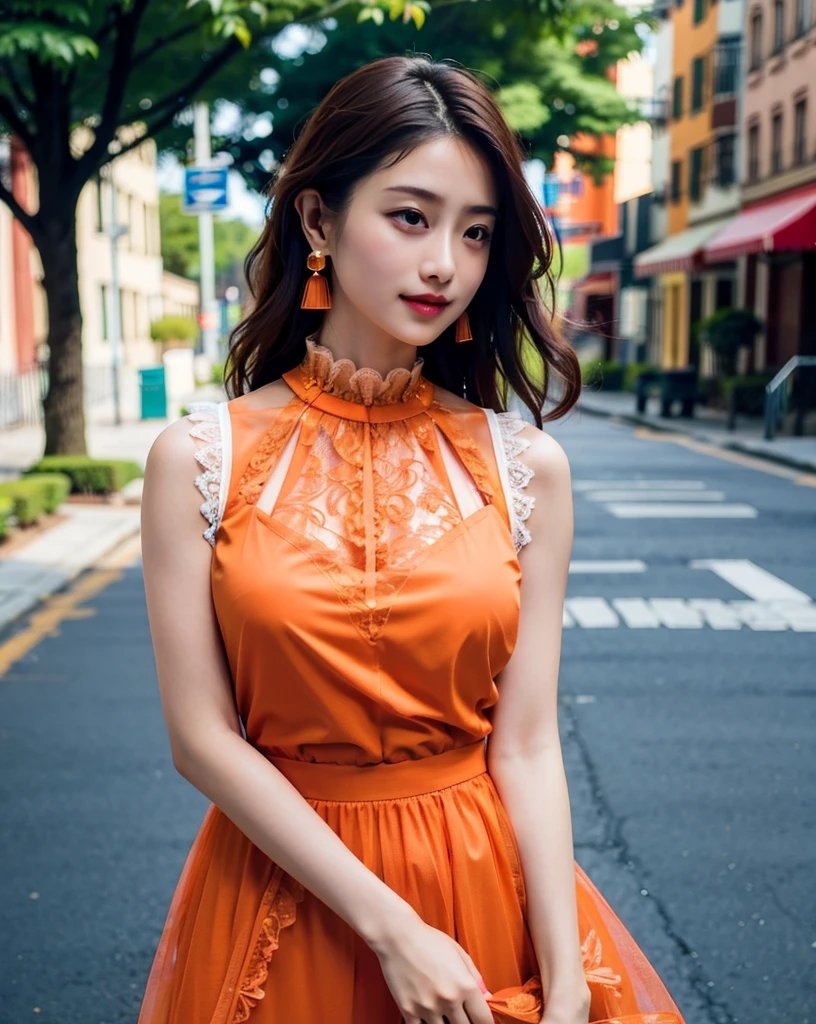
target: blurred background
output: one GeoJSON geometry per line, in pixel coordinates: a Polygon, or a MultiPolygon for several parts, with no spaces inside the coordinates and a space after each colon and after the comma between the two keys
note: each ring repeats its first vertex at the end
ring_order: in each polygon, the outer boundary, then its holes
{"type": "MultiPolygon", "coordinates": [[[[557,306],[585,373],[582,400],[566,418],[545,424],[571,457],[577,529],[565,609],[560,705],[578,859],[652,959],[691,1024],[816,1022],[814,840],[816,631],[816,13],[811,0],[660,0],[648,6],[599,0],[339,0],[0,0],[0,852],[0,1024],[32,1019],[70,1024],[133,1023],[173,887],[206,803],[172,768],[158,697],[139,562],[139,505],[145,457],[157,434],[198,400],[222,400],[228,334],[249,300],[242,265],[264,222],[265,185],[304,120],[338,78],[377,56],[415,51],[480,72],[525,146],[525,174],[557,237],[557,306]]],[[[546,543],[546,518],[529,524],[546,543]]]]}

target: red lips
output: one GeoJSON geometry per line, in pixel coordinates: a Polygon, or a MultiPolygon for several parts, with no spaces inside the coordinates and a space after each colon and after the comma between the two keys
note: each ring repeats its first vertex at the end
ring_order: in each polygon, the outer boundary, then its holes
{"type": "Polygon", "coordinates": [[[442,296],[431,293],[421,293],[423,294],[409,295],[402,296],[407,300],[421,302],[425,302],[433,304],[446,305],[451,301],[442,296]]]}

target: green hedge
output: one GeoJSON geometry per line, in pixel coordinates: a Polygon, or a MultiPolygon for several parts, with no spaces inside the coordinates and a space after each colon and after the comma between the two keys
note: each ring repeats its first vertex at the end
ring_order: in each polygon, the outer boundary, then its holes
{"type": "Polygon", "coordinates": [[[54,512],[65,499],[70,489],[70,479],[62,474],[43,474],[0,483],[0,497],[10,501],[15,519],[20,526],[30,525],[38,520],[42,514],[54,512]]]}
{"type": "Polygon", "coordinates": [[[38,482],[43,488],[45,495],[44,504],[46,513],[53,513],[59,508],[71,492],[72,484],[71,479],[67,474],[58,472],[48,473],[30,473],[26,475],[25,480],[38,482]]]}
{"type": "Polygon", "coordinates": [[[620,391],[624,381],[624,369],[621,363],[617,361],[592,360],[581,365],[583,386],[596,387],[606,391],[620,391]]]}
{"type": "Polygon", "coordinates": [[[631,362],[625,365],[623,390],[630,392],[635,391],[637,377],[646,372],[654,372],[660,369],[657,365],[646,362],[631,362]]]}
{"type": "Polygon", "coordinates": [[[89,493],[104,494],[118,491],[131,480],[143,476],[143,470],[138,463],[126,460],[116,460],[96,459],[89,456],[63,456],[52,455],[45,456],[26,471],[25,475],[55,472],[67,474],[71,481],[71,489],[73,493],[89,493]]]}
{"type": "Polygon", "coordinates": [[[13,514],[13,503],[11,499],[4,496],[0,498],[0,541],[7,536],[9,528],[9,522],[13,514]]]}

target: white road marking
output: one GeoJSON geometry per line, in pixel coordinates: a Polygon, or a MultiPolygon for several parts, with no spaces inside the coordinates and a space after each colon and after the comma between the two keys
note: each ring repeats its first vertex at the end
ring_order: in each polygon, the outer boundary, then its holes
{"type": "Polygon", "coordinates": [[[568,571],[572,574],[643,573],[648,569],[647,564],[641,560],[575,560],[570,562],[568,571]]]}
{"type": "Polygon", "coordinates": [[[704,621],[700,613],[690,606],[683,599],[653,598],[649,603],[663,625],[671,629],[699,629],[703,627],[704,621]]]}
{"type": "Polygon", "coordinates": [[[623,489],[619,490],[602,490],[587,492],[584,496],[588,501],[605,503],[612,502],[725,502],[726,496],[723,491],[659,490],[623,489]]]}
{"type": "Polygon", "coordinates": [[[647,490],[656,488],[661,489],[686,490],[705,490],[707,484],[703,481],[691,480],[664,480],[642,479],[624,480],[612,478],[599,480],[574,480],[572,486],[574,491],[582,492],[603,489],[642,489],[647,490]]]}
{"type": "Polygon", "coordinates": [[[689,605],[701,614],[710,628],[717,630],[739,630],[743,626],[739,615],[724,601],[719,599],[689,599],[689,605]]]}
{"type": "Polygon", "coordinates": [[[715,504],[711,505],[699,504],[667,503],[663,504],[611,503],[606,506],[610,513],[619,518],[754,518],[758,516],[758,509],[746,504],[715,504]]]}
{"type": "Polygon", "coordinates": [[[811,599],[809,595],[793,587],[776,576],[747,559],[699,559],[688,563],[691,569],[708,569],[748,596],[758,601],[769,601],[782,600],[803,603],[810,603],[811,599]]]}
{"type": "Polygon", "coordinates": [[[642,628],[659,628],[661,624],[660,618],[651,607],[647,600],[640,598],[617,598],[612,600],[612,605],[619,614],[629,628],[637,629],[642,628]]]}
{"type": "Polygon", "coordinates": [[[570,614],[578,625],[584,628],[616,628],[620,623],[619,618],[603,597],[577,597],[566,599],[565,603],[570,614]]]}

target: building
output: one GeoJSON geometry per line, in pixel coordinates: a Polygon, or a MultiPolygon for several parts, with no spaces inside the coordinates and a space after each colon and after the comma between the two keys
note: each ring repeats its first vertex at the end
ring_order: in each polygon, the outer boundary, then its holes
{"type": "MultiPolygon", "coordinates": [[[[104,402],[112,395],[114,357],[118,364],[123,407],[132,414],[138,401],[138,369],[159,364],[162,352],[150,339],[150,323],[171,311],[194,317],[198,316],[198,284],[162,274],[156,146],[151,139],[110,163],[98,178],[87,183],[80,195],[77,207],[77,250],[82,329],[83,368],[86,406],[104,402]],[[117,243],[118,281],[117,308],[114,303],[110,228],[115,210],[115,223],[125,230],[117,243]],[[119,345],[112,343],[118,306],[119,345]]],[[[5,405],[4,423],[39,421],[40,372],[36,366],[47,359],[47,308],[39,256],[27,234],[0,202],[0,397],[5,405]]],[[[28,207],[36,207],[36,178],[25,150],[13,139],[0,144],[0,168],[18,200],[28,207]]]]}
{"type": "Polygon", "coordinates": [[[739,207],[738,141],[740,118],[740,78],[744,0],[681,0],[672,4],[664,3],[656,12],[661,19],[656,46],[671,69],[671,81],[658,80],[653,120],[660,126],[661,151],[654,163],[656,201],[666,209],[660,224],[666,235],[634,258],[634,276],[652,279],[650,324],[652,360],[667,369],[696,365],[704,374],[710,372],[709,352],[701,352],[693,325],[719,308],[733,305],[737,294],[738,268],[733,259],[711,260],[704,256],[705,245],[732,220],[739,207]]]}
{"type": "Polygon", "coordinates": [[[742,109],[742,210],[736,218],[705,246],[706,260],[736,260],[740,268],[740,304],[753,309],[765,328],[754,343],[754,369],[779,369],[794,355],[816,355],[816,94],[816,11],[810,0],[750,0],[746,12],[747,68],[742,109]]]}

